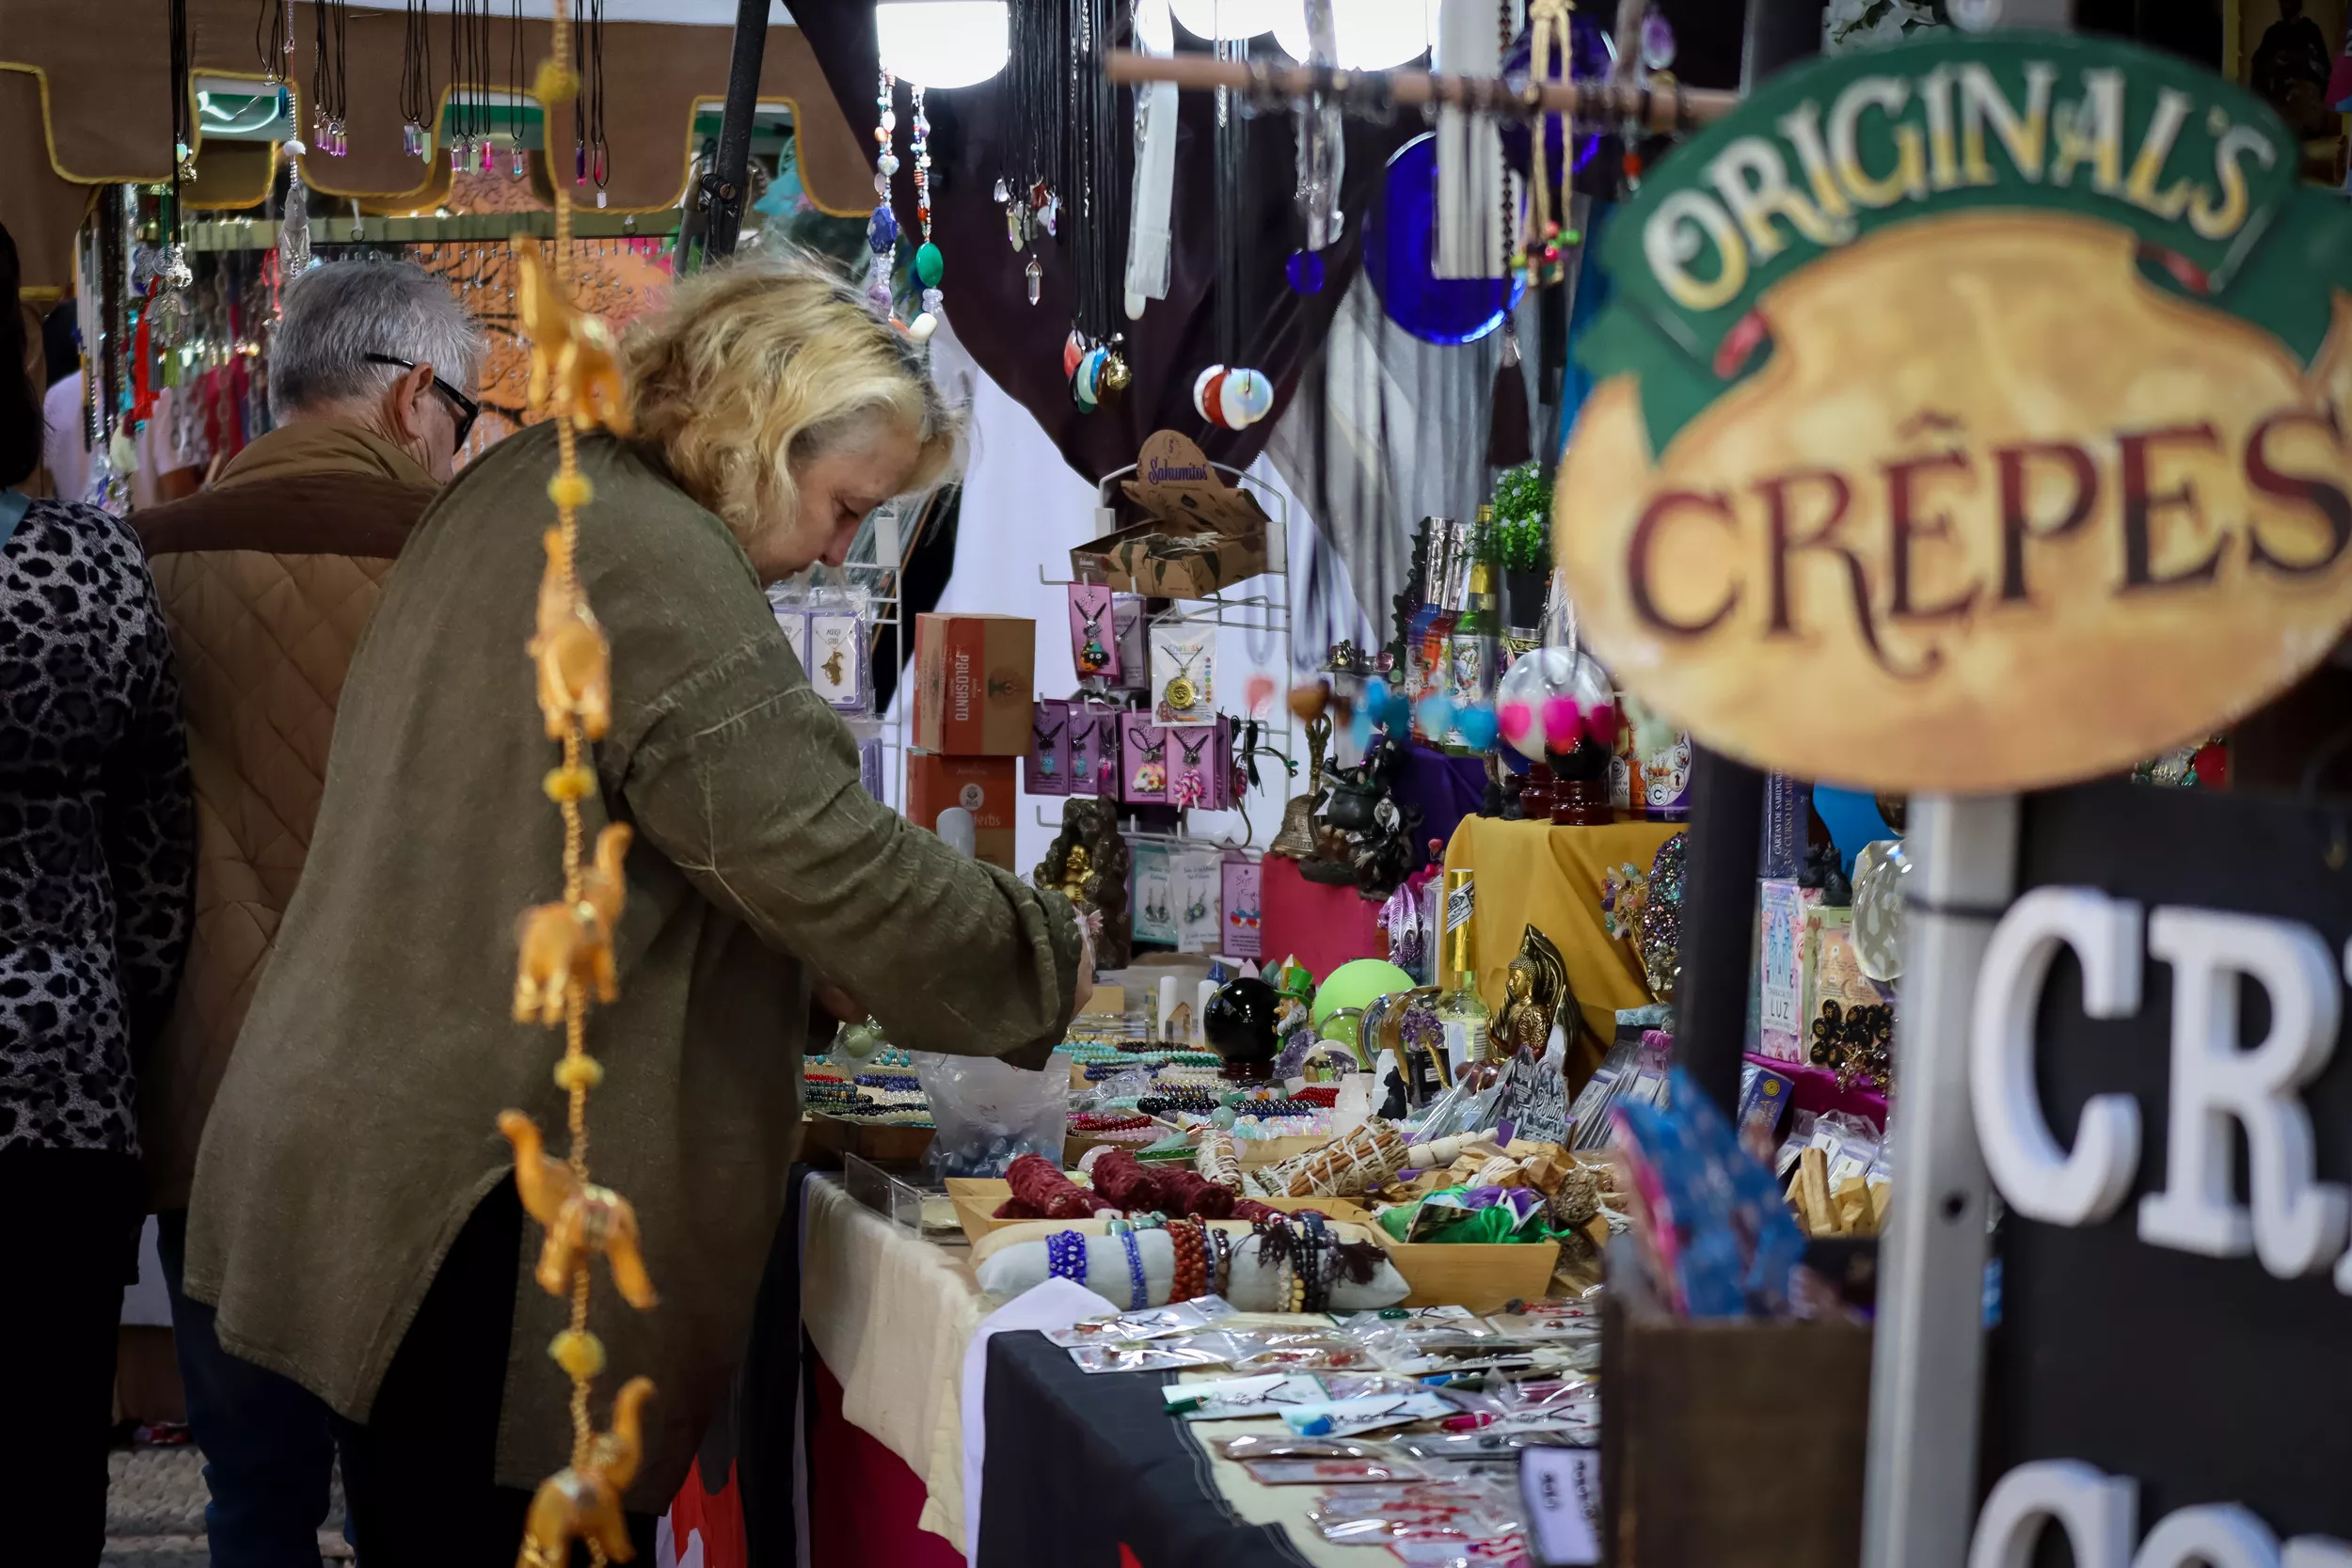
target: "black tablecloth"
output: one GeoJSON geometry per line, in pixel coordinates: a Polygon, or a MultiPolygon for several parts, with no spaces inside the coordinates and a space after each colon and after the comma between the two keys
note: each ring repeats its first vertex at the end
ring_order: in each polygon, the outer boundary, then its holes
{"type": "Polygon", "coordinates": [[[977,1568],[1119,1568],[1123,1544],[1142,1568],[1305,1568],[1306,1560],[1280,1528],[1249,1524],[1235,1516],[1211,1481],[1209,1457],[1190,1439],[1187,1425],[1165,1414],[1162,1373],[1086,1374],[1038,1332],[1009,1332],[991,1338],[985,1409],[987,1434],[977,1568]]]}

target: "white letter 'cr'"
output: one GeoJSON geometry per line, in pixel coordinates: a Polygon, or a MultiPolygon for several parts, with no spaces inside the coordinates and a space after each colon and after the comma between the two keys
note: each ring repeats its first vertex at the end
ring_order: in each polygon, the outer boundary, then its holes
{"type": "Polygon", "coordinates": [[[2010,1207],[2042,1223],[2076,1227],[2095,1224],[2112,1215],[2128,1194],[2137,1168],[2141,1129],[2137,1105],[2128,1094],[2096,1095],[2084,1105],[2072,1152],[2060,1149],[2042,1112],[2034,1083],[2034,1018],[2053,961],[2061,944],[2075,951],[2083,972],[2083,1010],[2093,1019],[2128,1018],[2141,1003],[2140,906],[2088,888],[2042,887],[2026,892],[2009,909],[1990,940],[1979,974],[1972,1021],[1969,1083],[1978,1134],[1990,1174],[2010,1207]]]}

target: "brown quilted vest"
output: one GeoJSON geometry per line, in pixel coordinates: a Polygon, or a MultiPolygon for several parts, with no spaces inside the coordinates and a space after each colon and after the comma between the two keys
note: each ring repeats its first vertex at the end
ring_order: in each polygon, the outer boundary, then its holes
{"type": "Polygon", "coordinates": [[[406,535],[436,493],[427,472],[391,443],[350,426],[308,420],[270,433],[242,451],[211,490],[134,515],[163,602],[180,669],[197,806],[199,863],[192,942],[172,1013],[151,1054],[139,1065],[141,1133],[151,1208],[186,1206],[202,1128],[310,843],[344,674],[406,535]]]}

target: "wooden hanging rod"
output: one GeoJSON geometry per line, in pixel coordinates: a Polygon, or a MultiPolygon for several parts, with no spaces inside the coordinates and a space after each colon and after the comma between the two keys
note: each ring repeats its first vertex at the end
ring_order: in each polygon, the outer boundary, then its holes
{"type": "Polygon", "coordinates": [[[1604,122],[1632,119],[1660,134],[1707,123],[1728,114],[1740,102],[1737,92],[1686,87],[1677,81],[1651,87],[1626,80],[1563,81],[1535,86],[1508,79],[1454,75],[1414,71],[1353,71],[1224,60],[1203,53],[1164,56],[1116,50],[1106,56],[1106,75],[1114,83],[1172,82],[1184,90],[1237,89],[1263,104],[1288,103],[1320,92],[1372,114],[1390,106],[1449,103],[1502,118],[1523,118],[1540,110],[1604,122]]]}

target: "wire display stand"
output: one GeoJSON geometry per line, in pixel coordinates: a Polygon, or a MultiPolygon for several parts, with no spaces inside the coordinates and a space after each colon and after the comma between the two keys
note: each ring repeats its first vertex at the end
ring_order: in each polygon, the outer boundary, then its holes
{"type": "MultiPolygon", "coordinates": [[[[1260,719],[1263,749],[1271,749],[1302,768],[1295,723],[1282,687],[1295,670],[1289,542],[1290,499],[1282,491],[1254,475],[1226,464],[1211,463],[1209,467],[1235,487],[1251,493],[1267,517],[1266,569],[1243,582],[1199,597],[1168,600],[1168,608],[1152,617],[1147,626],[1213,626],[1237,630],[1250,671],[1274,669],[1277,689],[1268,712],[1260,719]]],[[[1217,816],[1242,816],[1247,837],[1201,834],[1192,830],[1193,808],[1178,808],[1180,827],[1173,833],[1127,826],[1121,832],[1133,843],[1161,843],[1176,847],[1216,850],[1259,858],[1279,823],[1281,792],[1269,820],[1263,824],[1240,806],[1209,814],[1217,816]]],[[[1104,476],[1097,485],[1097,521],[1102,532],[1117,528],[1119,485],[1137,471],[1133,464],[1104,476]]],[[[1058,830],[1062,819],[1040,803],[1033,807],[1038,826],[1058,830]]],[[[1052,576],[1041,562],[1037,572],[1041,586],[1065,587],[1080,579],[1052,576]]],[[[1217,657],[1223,665],[1228,651],[1221,637],[1217,657]]],[[[1219,675],[1223,691],[1235,689],[1219,675]]]]}

